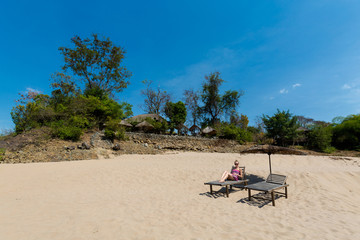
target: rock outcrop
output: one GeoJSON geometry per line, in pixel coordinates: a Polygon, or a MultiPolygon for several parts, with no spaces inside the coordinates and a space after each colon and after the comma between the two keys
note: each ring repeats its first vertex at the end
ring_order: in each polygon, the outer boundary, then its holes
{"type": "Polygon", "coordinates": [[[222,139],[185,136],[166,135],[142,133],[126,133],[129,139],[126,141],[116,141],[112,142],[104,138],[104,134],[99,131],[93,131],[84,134],[80,142],[73,142],[50,138],[47,132],[38,130],[11,137],[0,141],[1,148],[5,149],[5,153],[1,159],[0,163],[19,163],[42,162],[48,162],[67,161],[88,159],[109,158],[109,157],[124,154],[161,154],[170,151],[189,151],[212,152],[239,152],[246,147],[239,144],[235,141],[222,139]]]}

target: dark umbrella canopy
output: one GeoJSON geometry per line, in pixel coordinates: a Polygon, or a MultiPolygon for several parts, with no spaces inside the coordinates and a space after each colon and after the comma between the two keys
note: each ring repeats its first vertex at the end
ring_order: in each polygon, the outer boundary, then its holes
{"type": "Polygon", "coordinates": [[[302,151],[290,148],[284,147],[275,146],[271,145],[258,145],[251,147],[241,151],[240,153],[264,153],[268,154],[269,158],[269,162],[270,174],[272,174],[271,163],[271,154],[278,154],[301,155],[306,155],[306,153],[302,152],[302,151]]]}

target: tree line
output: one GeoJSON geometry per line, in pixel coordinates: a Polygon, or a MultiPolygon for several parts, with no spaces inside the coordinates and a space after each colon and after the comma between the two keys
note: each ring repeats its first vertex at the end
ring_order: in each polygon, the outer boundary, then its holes
{"type": "Polygon", "coordinates": [[[275,144],[285,146],[299,144],[311,149],[323,152],[331,153],[337,149],[350,150],[360,150],[360,114],[356,115],[352,115],[345,117],[335,117],[331,123],[320,121],[316,121],[312,119],[301,116],[295,116],[287,111],[282,111],[278,110],[273,116],[263,115],[262,119],[267,136],[273,140],[275,144]]]}
{"type": "MultiPolygon", "coordinates": [[[[115,101],[115,94],[127,88],[131,74],[123,64],[126,52],[123,48],[114,45],[109,38],[100,38],[95,33],[89,38],[82,39],[78,36],[72,37],[71,42],[73,47],[60,47],[59,50],[63,57],[64,64],[60,71],[51,76],[51,95],[32,92],[22,94],[17,104],[12,110],[11,114],[15,127],[16,134],[38,127],[50,127],[53,137],[71,140],[78,140],[86,129],[99,128],[105,130],[105,135],[112,140],[125,138],[125,129],[118,123],[132,115],[132,107],[130,103],[115,101]]],[[[320,122],[300,116],[294,116],[287,111],[278,111],[272,116],[264,115],[260,117],[256,127],[248,126],[249,121],[246,115],[240,114],[238,110],[240,99],[245,93],[241,90],[228,90],[221,93],[221,86],[224,82],[219,72],[213,72],[206,75],[199,90],[190,89],[184,90],[182,101],[174,101],[169,93],[159,87],[153,88],[153,81],[143,80],[144,88],[141,93],[144,98],[143,110],[147,113],[159,114],[166,118],[166,122],[151,122],[162,132],[168,131],[172,134],[176,128],[180,132],[181,127],[186,121],[190,124],[202,127],[210,126],[215,129],[218,137],[236,140],[240,143],[254,141],[261,143],[271,143],[284,146],[295,144],[301,144],[309,148],[324,151],[330,151],[332,147],[344,149],[359,149],[360,129],[360,115],[354,115],[344,118],[337,118],[335,123],[320,122]],[[305,130],[299,131],[300,126],[305,130]]]]}

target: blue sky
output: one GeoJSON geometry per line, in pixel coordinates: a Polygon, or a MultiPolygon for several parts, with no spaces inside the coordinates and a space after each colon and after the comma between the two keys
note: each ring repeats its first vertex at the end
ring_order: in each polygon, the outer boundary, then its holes
{"type": "Polygon", "coordinates": [[[61,68],[63,61],[58,48],[62,46],[71,47],[70,39],[75,35],[85,38],[94,33],[110,38],[115,44],[124,48],[127,52],[124,64],[133,73],[129,87],[117,96],[120,101],[126,101],[132,104],[134,114],[144,113],[139,106],[143,103],[143,98],[140,94],[145,79],[151,80],[162,89],[172,93],[174,101],[182,100],[183,90],[191,88],[199,91],[205,75],[218,70],[225,81],[220,90],[242,90],[246,93],[241,99],[241,104],[238,111],[248,116],[251,124],[255,123],[256,117],[265,114],[272,115],[277,109],[288,110],[294,114],[330,122],[334,117],[360,113],[360,1],[345,0],[289,1],[270,1],[266,0],[250,1],[229,0],[225,1],[204,0],[194,1],[138,1],[37,1],[32,1],[3,1],[0,11],[0,79],[1,83],[0,94],[0,129],[13,128],[10,112],[19,93],[32,89],[49,94],[50,75],[61,68]]]}

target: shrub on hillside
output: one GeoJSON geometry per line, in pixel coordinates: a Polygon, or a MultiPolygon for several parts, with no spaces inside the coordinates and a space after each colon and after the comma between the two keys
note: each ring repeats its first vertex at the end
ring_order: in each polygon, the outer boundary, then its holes
{"type": "Polygon", "coordinates": [[[21,95],[21,97],[18,101],[20,104],[14,107],[11,112],[11,116],[13,121],[15,125],[15,132],[18,134],[24,131],[43,126],[47,123],[52,121],[55,117],[55,113],[49,105],[49,96],[36,93],[30,92],[25,95],[21,95]]]}
{"type": "Polygon", "coordinates": [[[308,148],[324,152],[327,149],[329,151],[331,146],[332,136],[332,131],[331,127],[315,126],[309,132],[307,137],[308,141],[308,148]]]}
{"type": "Polygon", "coordinates": [[[82,129],[76,126],[66,125],[62,124],[64,123],[60,121],[61,122],[53,123],[52,126],[51,125],[53,131],[52,135],[55,137],[65,140],[78,141],[83,133],[82,129]]]}
{"type": "Polygon", "coordinates": [[[333,129],[333,137],[332,141],[334,146],[340,149],[356,150],[360,150],[360,115],[351,115],[343,120],[340,124],[336,125],[333,129]]]}
{"type": "Polygon", "coordinates": [[[242,144],[246,142],[248,142],[252,141],[252,134],[248,131],[239,127],[234,126],[236,125],[230,124],[222,124],[221,131],[222,138],[235,140],[242,144]]]}
{"type": "Polygon", "coordinates": [[[36,128],[46,126],[50,126],[53,131],[53,136],[63,139],[68,139],[75,140],[80,138],[83,130],[96,127],[100,128],[106,122],[108,118],[117,119],[123,119],[132,115],[131,105],[125,102],[121,103],[116,102],[113,98],[115,92],[119,92],[128,86],[126,79],[130,77],[131,73],[125,67],[120,65],[124,57],[125,51],[119,47],[117,47],[108,39],[100,40],[95,33],[92,39],[82,39],[76,36],[70,40],[75,44],[73,49],[64,47],[59,48],[64,57],[65,64],[62,69],[70,69],[73,75],[69,75],[65,72],[60,72],[56,73],[51,76],[52,81],[51,84],[52,91],[50,95],[41,94],[37,91],[28,91],[24,94],[20,94],[18,105],[13,108],[11,114],[15,126],[16,134],[36,128]],[[80,87],[77,86],[76,82],[83,82],[80,87]]]}
{"type": "Polygon", "coordinates": [[[121,140],[127,140],[128,138],[125,133],[125,128],[120,125],[120,120],[114,119],[109,118],[105,125],[105,127],[104,134],[106,138],[112,141],[116,140],[114,139],[121,140]]]}
{"type": "Polygon", "coordinates": [[[3,161],[5,159],[5,155],[6,149],[4,148],[0,148],[0,161],[3,161]]]}
{"type": "MultiPolygon", "coordinates": [[[[78,140],[82,134],[82,130],[100,126],[110,118],[115,119],[121,119],[132,114],[131,105],[124,103],[120,104],[105,95],[100,97],[89,94],[87,96],[79,94],[71,96],[66,96],[66,101],[61,99],[65,99],[65,96],[61,98],[61,91],[56,94],[57,99],[50,98],[46,95],[38,94],[34,93],[29,96],[25,96],[19,101],[22,103],[14,107],[11,113],[17,134],[36,128],[44,126],[50,126],[53,130],[53,136],[67,140],[78,140]]],[[[120,130],[118,138],[124,137],[120,130]]]]}
{"type": "Polygon", "coordinates": [[[336,148],[331,146],[326,148],[322,151],[325,153],[331,154],[332,153],[336,151],[336,148]]]}
{"type": "Polygon", "coordinates": [[[169,128],[169,126],[166,120],[159,120],[159,121],[148,117],[144,120],[146,121],[152,125],[153,125],[154,129],[153,130],[154,133],[162,133],[164,134],[169,128]]]}
{"type": "Polygon", "coordinates": [[[115,137],[116,136],[115,131],[114,131],[110,129],[106,129],[105,127],[104,134],[106,139],[108,139],[112,141],[114,141],[115,137]]]}

